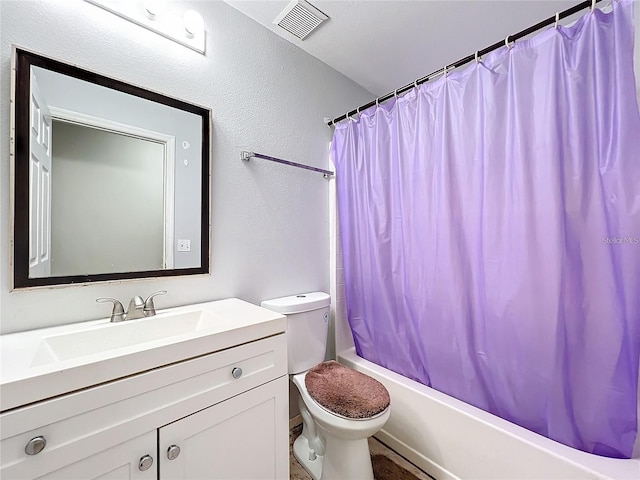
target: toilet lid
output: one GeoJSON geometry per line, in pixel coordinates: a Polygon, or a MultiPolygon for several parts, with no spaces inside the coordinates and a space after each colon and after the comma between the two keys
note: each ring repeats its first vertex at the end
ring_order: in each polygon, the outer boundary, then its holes
{"type": "Polygon", "coordinates": [[[334,361],[326,361],[309,370],[305,376],[305,385],[310,395],[319,405],[336,414],[353,419],[365,419],[370,418],[384,411],[390,404],[390,397],[386,388],[378,381],[364,374],[342,365],[334,361]]]}

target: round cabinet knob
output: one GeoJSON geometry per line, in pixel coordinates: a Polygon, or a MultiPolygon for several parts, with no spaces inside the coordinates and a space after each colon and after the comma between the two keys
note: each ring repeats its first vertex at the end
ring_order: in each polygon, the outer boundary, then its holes
{"type": "Polygon", "coordinates": [[[28,455],[35,455],[41,452],[45,447],[47,443],[45,438],[42,436],[38,436],[33,438],[26,444],[25,449],[25,453],[28,455]]]}
{"type": "Polygon", "coordinates": [[[232,376],[234,379],[238,379],[242,376],[243,372],[241,368],[240,367],[236,367],[232,369],[232,376]]]}
{"type": "Polygon", "coordinates": [[[153,458],[149,455],[144,455],[144,456],[140,458],[139,465],[139,470],[141,471],[145,471],[149,469],[153,464],[153,458]]]}
{"type": "Polygon", "coordinates": [[[167,457],[169,460],[173,460],[177,458],[179,455],[181,450],[179,446],[176,445],[172,445],[168,448],[167,453],[167,457]]]}

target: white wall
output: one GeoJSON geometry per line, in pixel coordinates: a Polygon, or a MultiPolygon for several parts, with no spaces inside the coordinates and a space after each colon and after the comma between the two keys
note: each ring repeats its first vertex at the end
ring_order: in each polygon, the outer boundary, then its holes
{"type": "Polygon", "coordinates": [[[331,130],[324,125],[322,117],[332,117],[373,98],[370,93],[222,2],[184,2],[184,7],[201,11],[208,29],[207,56],[202,56],[81,0],[0,2],[0,237],[0,320],[3,333],[108,316],[108,306],[95,304],[96,297],[111,296],[127,302],[130,296],[167,288],[169,294],[156,302],[159,308],[233,296],[257,303],[263,299],[307,291],[329,289],[329,241],[328,182],[319,174],[257,160],[240,162],[239,151],[246,149],[326,168],[331,130]],[[11,43],[197,104],[213,108],[212,156],[211,275],[90,285],[85,287],[46,288],[10,292],[9,164],[10,50],[11,43]]]}
{"type": "Polygon", "coordinates": [[[346,300],[345,281],[345,276],[338,210],[337,199],[337,189],[336,180],[332,178],[330,188],[330,286],[332,299],[331,314],[331,320],[330,324],[334,342],[331,346],[332,351],[335,359],[341,353],[342,353],[355,347],[352,334],[348,321],[346,300]]]}

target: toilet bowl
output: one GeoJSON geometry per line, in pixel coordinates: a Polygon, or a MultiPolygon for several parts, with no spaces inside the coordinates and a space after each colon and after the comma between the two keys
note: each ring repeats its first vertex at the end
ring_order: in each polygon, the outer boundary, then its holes
{"type": "Polygon", "coordinates": [[[328,410],[314,400],[309,393],[305,384],[306,372],[292,376],[292,380],[301,395],[299,405],[303,421],[303,431],[294,443],[293,450],[295,458],[310,474],[314,480],[344,480],[353,479],[374,480],[368,444],[368,438],[381,429],[389,418],[390,412],[389,407],[372,417],[361,419],[347,418],[328,410]],[[314,422],[313,428],[307,424],[310,418],[314,422]],[[322,447],[317,449],[315,442],[322,442],[322,447]]]}
{"type": "Polygon", "coordinates": [[[294,456],[314,480],[374,480],[367,439],[381,429],[390,416],[390,403],[388,391],[377,380],[335,362],[323,362],[328,328],[330,297],[321,291],[264,301],[260,306],[287,315],[288,366],[290,377],[300,394],[299,407],[303,422],[303,431],[293,444],[294,456]]]}

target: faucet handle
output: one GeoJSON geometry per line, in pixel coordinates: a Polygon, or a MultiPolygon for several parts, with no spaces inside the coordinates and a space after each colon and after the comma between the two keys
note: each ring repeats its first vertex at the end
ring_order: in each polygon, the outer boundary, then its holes
{"type": "Polygon", "coordinates": [[[107,297],[103,297],[96,299],[97,303],[113,302],[113,308],[112,313],[110,319],[111,322],[119,322],[124,320],[124,314],[125,314],[123,306],[120,301],[114,298],[107,297]]]}
{"type": "Polygon", "coordinates": [[[155,292],[150,294],[144,302],[144,316],[152,316],[156,314],[154,302],[153,297],[167,294],[166,290],[155,292]]]}

